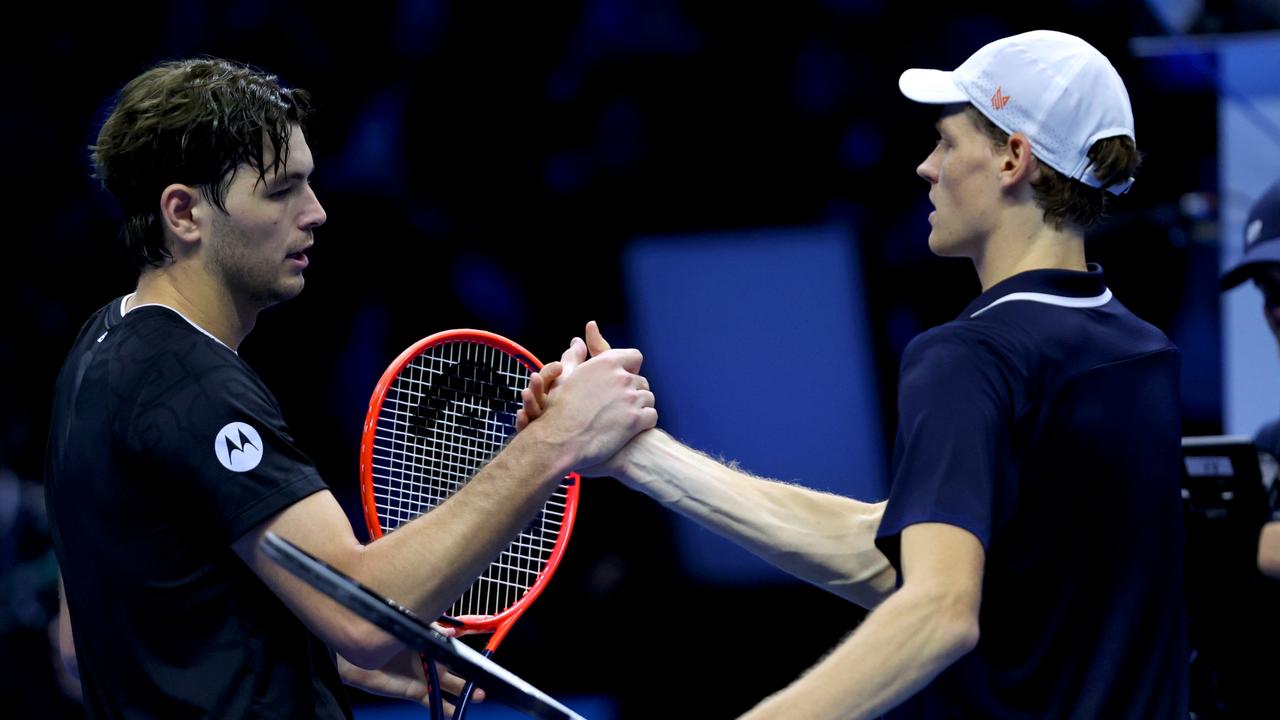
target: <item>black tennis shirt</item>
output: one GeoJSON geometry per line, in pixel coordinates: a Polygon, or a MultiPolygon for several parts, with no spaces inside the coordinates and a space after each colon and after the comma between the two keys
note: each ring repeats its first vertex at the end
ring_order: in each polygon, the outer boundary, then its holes
{"type": "Polygon", "coordinates": [[[326,487],[312,464],[294,444],[273,395],[236,353],[168,307],[143,305],[122,316],[122,297],[93,315],[81,331],[58,377],[46,462],[47,501],[57,556],[62,567],[88,716],[95,718],[253,718],[351,717],[331,651],[302,624],[230,548],[233,541],[280,510],[326,487]]]}
{"type": "Polygon", "coordinates": [[[877,542],[900,572],[899,540],[903,529],[917,522],[945,523],[970,531],[982,544],[986,553],[977,647],[888,716],[898,718],[1186,718],[1188,662],[1183,589],[1183,539],[1180,479],[1179,353],[1163,334],[1128,311],[1106,288],[1101,268],[1093,264],[1087,272],[1039,270],[1016,274],[979,295],[956,320],[921,334],[907,347],[902,362],[893,484],[877,542]]]}

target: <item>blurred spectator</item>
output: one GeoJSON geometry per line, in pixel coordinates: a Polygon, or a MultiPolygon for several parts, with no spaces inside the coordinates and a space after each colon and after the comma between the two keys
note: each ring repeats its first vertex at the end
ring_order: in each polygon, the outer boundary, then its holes
{"type": "Polygon", "coordinates": [[[23,718],[28,717],[69,718],[82,716],[77,705],[78,684],[64,672],[56,644],[51,642],[57,620],[58,596],[58,570],[51,543],[45,510],[43,488],[39,484],[23,480],[5,466],[0,465],[0,667],[5,668],[4,681],[0,686],[0,705],[6,717],[23,718]]]}

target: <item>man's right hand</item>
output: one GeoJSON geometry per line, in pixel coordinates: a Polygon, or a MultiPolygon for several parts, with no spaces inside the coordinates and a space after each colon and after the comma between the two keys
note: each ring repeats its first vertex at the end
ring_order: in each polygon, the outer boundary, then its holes
{"type": "Polygon", "coordinates": [[[656,425],[657,413],[647,380],[638,373],[644,358],[637,349],[610,349],[592,323],[588,328],[588,339],[594,342],[594,357],[587,359],[588,347],[576,337],[559,362],[551,363],[533,377],[524,394],[525,406],[517,416],[517,427],[522,430],[534,419],[540,419],[537,432],[541,439],[565,448],[570,455],[572,470],[591,476],[595,467],[610,458],[635,435],[656,425]],[[549,391],[553,384],[556,390],[553,396],[549,391]]]}

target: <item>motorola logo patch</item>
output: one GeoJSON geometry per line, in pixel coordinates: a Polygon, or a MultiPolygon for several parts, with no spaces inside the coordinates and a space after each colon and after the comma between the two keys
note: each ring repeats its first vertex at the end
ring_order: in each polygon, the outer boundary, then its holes
{"type": "Polygon", "coordinates": [[[223,427],[216,436],[214,446],[216,457],[225,468],[233,472],[244,472],[254,469],[260,463],[263,453],[263,447],[260,436],[254,428],[244,422],[232,422],[223,427]]]}

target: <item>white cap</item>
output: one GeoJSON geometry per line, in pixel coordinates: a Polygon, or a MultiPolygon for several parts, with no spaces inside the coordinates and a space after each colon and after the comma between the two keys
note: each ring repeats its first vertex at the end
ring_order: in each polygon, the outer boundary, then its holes
{"type": "MultiPolygon", "coordinates": [[[[952,72],[910,68],[899,77],[900,91],[911,100],[931,104],[971,103],[997,126],[1011,134],[1019,131],[1029,138],[1034,156],[1063,174],[1097,188],[1102,184],[1094,175],[1088,151],[1099,139],[1122,135],[1135,139],[1133,114],[1125,84],[1107,58],[1082,39],[1062,32],[1039,30],[997,40],[981,48],[952,72]]],[[[1115,195],[1125,192],[1133,182],[1132,178],[1106,188],[1115,195]]]]}

